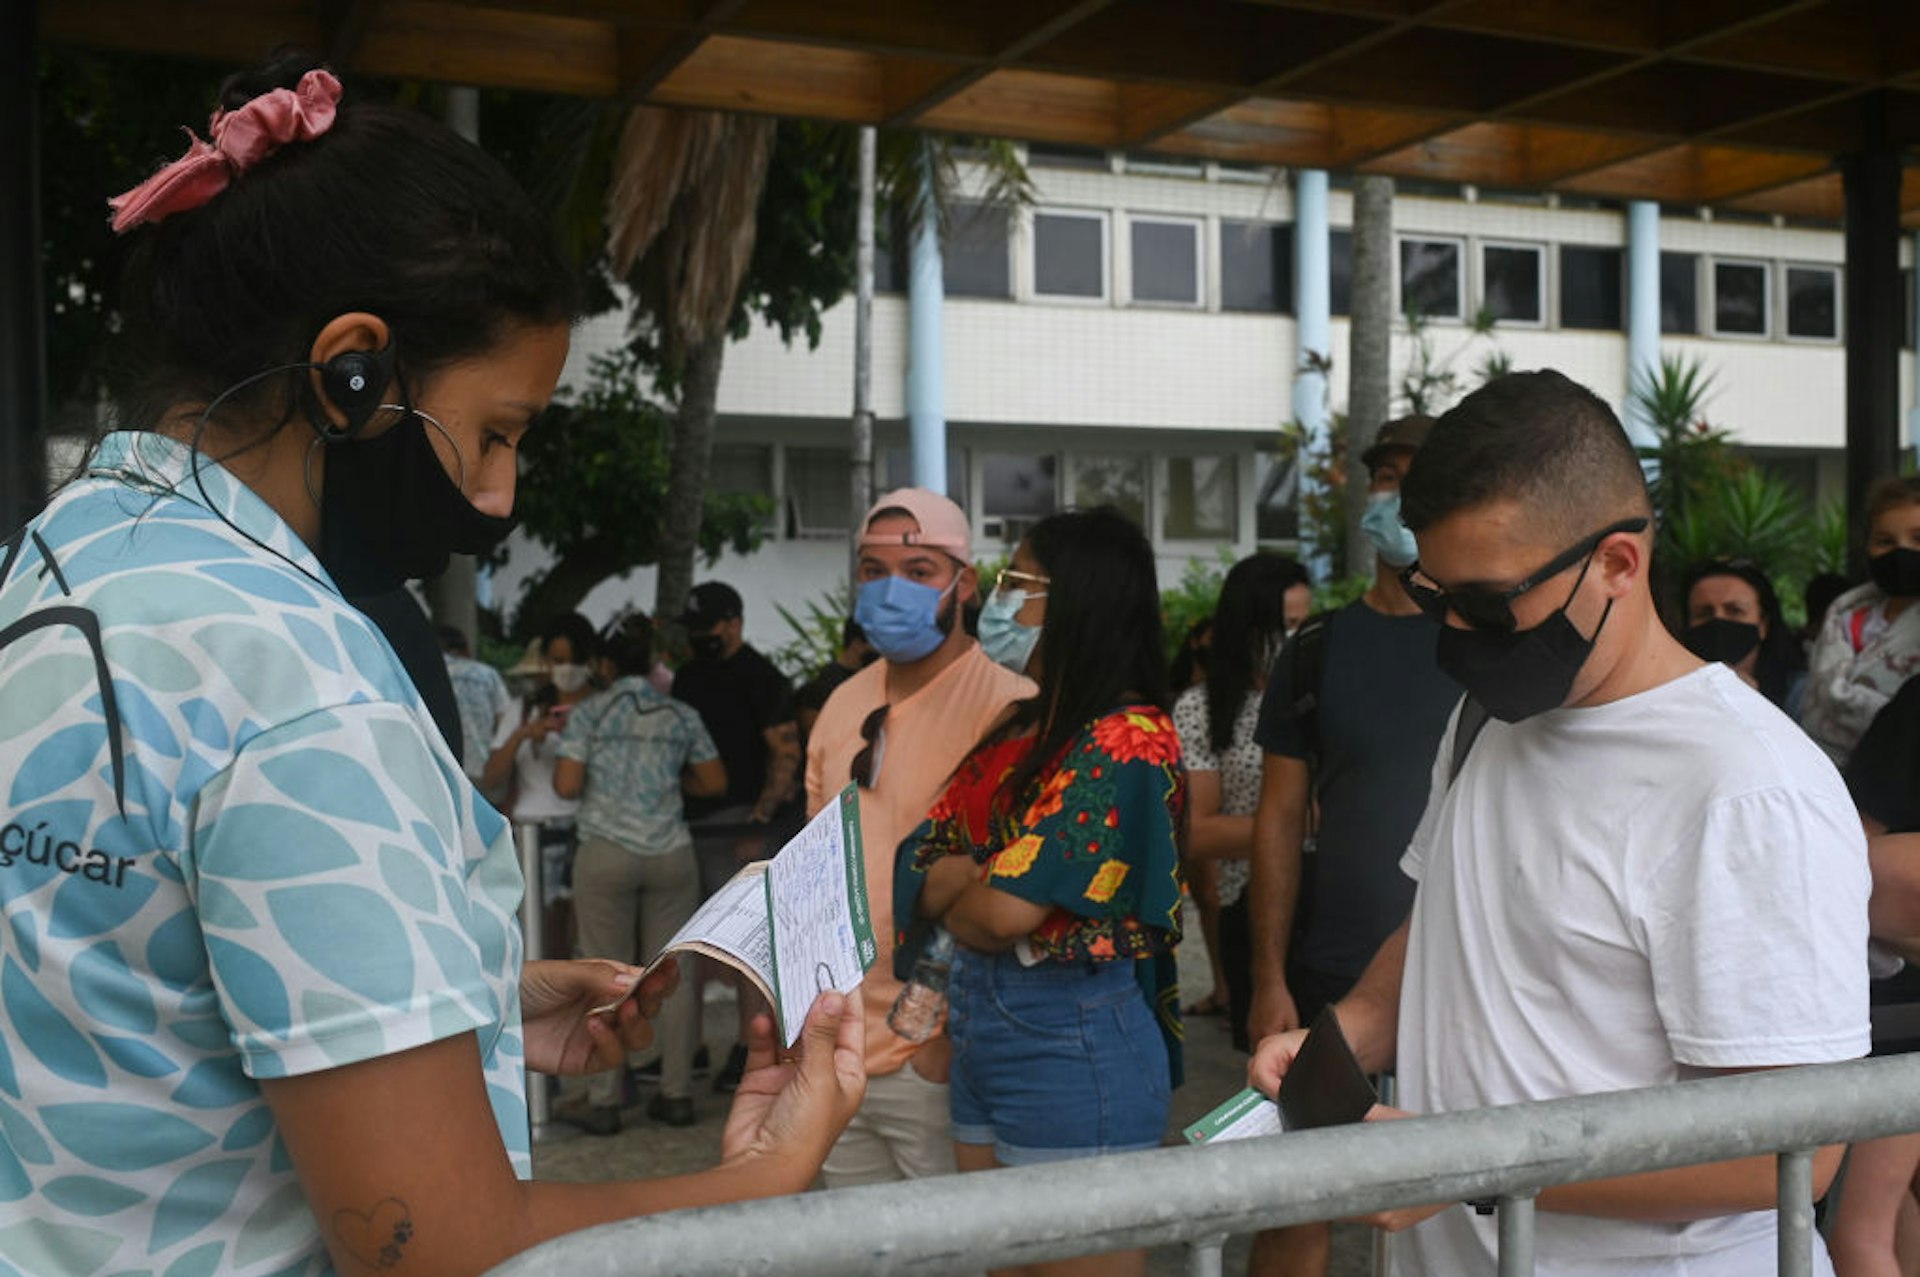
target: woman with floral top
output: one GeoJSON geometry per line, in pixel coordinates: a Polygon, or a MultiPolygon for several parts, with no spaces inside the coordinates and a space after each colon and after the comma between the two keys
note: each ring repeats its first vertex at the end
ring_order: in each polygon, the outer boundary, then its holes
{"type": "MultiPolygon", "coordinates": [[[[963,1171],[1082,1157],[1159,1146],[1179,1071],[1177,992],[1173,954],[1181,933],[1179,845],[1186,791],[1178,738],[1170,718],[1153,556],[1142,530],[1111,508],[1052,516],[1034,527],[1002,573],[979,621],[984,650],[1040,685],[966,758],[925,822],[901,847],[896,869],[896,918],[938,921],[956,940],[947,1028],[954,1052],[950,1095],[958,1164],[963,1171]]],[[[1144,1252],[1035,1266],[1035,1273],[1144,1272],[1144,1252]]]]}

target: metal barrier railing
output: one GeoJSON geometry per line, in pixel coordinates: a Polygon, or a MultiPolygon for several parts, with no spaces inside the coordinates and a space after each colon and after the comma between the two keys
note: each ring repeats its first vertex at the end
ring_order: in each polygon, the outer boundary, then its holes
{"type": "Polygon", "coordinates": [[[1067,1191],[1058,1165],[1007,1169],[682,1211],[601,1226],[547,1242],[494,1269],[497,1277],[565,1272],[569,1277],[635,1277],[656,1272],[701,1277],[741,1274],[838,1277],[848,1274],[956,1274],[1141,1246],[1188,1242],[1194,1274],[1218,1274],[1224,1238],[1266,1228],[1434,1202],[1498,1196],[1501,1277],[1523,1277],[1533,1271],[1534,1194],[1550,1186],[1779,1152],[1779,1273],[1806,1277],[1812,1266],[1811,1149],[1920,1129],[1920,1054],[1723,1077],[1652,1088],[1298,1133],[1203,1147],[1164,1149],[1074,1162],[1067,1191]]]}
{"type": "MultiPolygon", "coordinates": [[[[529,822],[513,826],[516,849],[525,886],[520,909],[524,954],[527,959],[539,958],[544,953],[544,882],[539,822],[529,822]]],[[[550,1123],[551,1080],[545,1075],[528,1069],[525,1074],[525,1087],[532,1138],[536,1141],[545,1137],[550,1123]]]]}

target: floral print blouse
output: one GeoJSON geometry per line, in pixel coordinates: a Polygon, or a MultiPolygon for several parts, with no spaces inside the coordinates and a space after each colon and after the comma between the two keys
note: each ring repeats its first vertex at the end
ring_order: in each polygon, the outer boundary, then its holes
{"type": "Polygon", "coordinates": [[[1168,713],[1148,704],[1120,708],[1092,721],[1010,810],[996,810],[994,798],[1002,782],[1035,744],[1031,735],[980,746],[963,762],[921,826],[903,842],[896,856],[895,912],[904,945],[927,869],[949,854],[967,854],[980,866],[983,883],[1051,910],[1019,950],[1025,960],[1076,961],[1134,959],[1144,991],[1160,1019],[1177,1065],[1179,1028],[1174,948],[1179,941],[1182,888],[1179,843],[1185,820],[1185,778],[1178,735],[1168,713]]]}

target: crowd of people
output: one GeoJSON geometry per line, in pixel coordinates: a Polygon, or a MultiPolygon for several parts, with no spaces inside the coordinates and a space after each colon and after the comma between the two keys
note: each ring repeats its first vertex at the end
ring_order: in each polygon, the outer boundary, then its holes
{"type": "MultiPolygon", "coordinates": [[[[0,1200],[28,1213],[30,1271],[482,1271],[548,1237],[629,1215],[759,1196],[1077,1159],[1162,1144],[1183,1061],[1177,966],[1188,881],[1215,975],[1188,1010],[1222,1015],[1257,1087],[1277,1088],[1317,1014],[1330,1008],[1366,1068],[1397,1073],[1403,1112],[1441,1112],[1857,1057],[1910,1044],[1873,1038],[1870,1004],[1916,999],[1902,959],[1920,954],[1920,478],[1888,479],[1863,512],[1869,582],[1830,591],[1796,634],[1763,565],[1728,558],[1656,573],[1654,513],[1637,456],[1608,405],[1555,371],[1502,375],[1443,415],[1390,421],[1366,451],[1371,584],[1354,603],[1315,615],[1308,572],[1277,553],[1243,559],[1170,669],[1152,546],[1138,524],[1108,507],[1047,516],[983,580],[968,514],[946,496],[911,488],[880,496],[855,532],[856,592],[839,654],[798,690],[743,638],[747,600],[721,581],[699,585],[675,617],[557,618],[509,683],[414,608],[404,586],[509,530],[521,439],[555,389],[575,308],[571,277],[533,205],[483,153],[413,110],[348,101],[324,67],[289,53],[226,83],[206,141],[113,204],[133,247],[123,304],[138,369],[112,432],[0,558],[0,892],[0,1200]],[[822,994],[790,1051],[749,984],[719,1068],[699,1044],[702,963],[640,968],[706,897],[852,785],[879,959],[856,995],[822,994]],[[611,1135],[654,1043],[652,1122],[692,1123],[698,1070],[731,1096],[719,1164],[688,1176],[567,1186],[532,1181],[523,1070],[588,1076],[572,1122],[611,1135]],[[912,1032],[889,1014],[919,963],[950,963],[943,1023],[912,1032]],[[524,891],[542,903],[547,952],[525,954],[514,914],[524,891]],[[522,882],[509,822],[540,827],[538,881],[522,882]]],[[[1539,1198],[1542,1272],[1732,1277],[1774,1262],[1774,1164],[1762,1158],[1548,1189],[1539,1198]]],[[[1818,1271],[1877,1277],[1909,1266],[1920,1136],[1858,1145],[1818,1271]]],[[[1396,1271],[1436,1276],[1493,1272],[1498,1223],[1457,1202],[1393,1212],[1396,1271]]],[[[1314,1224],[1259,1235],[1253,1273],[1323,1274],[1330,1231],[1314,1224]]],[[[1144,1272],[1138,1252],[1034,1265],[1035,1274],[1144,1272]]],[[[1844,1150],[1814,1159],[1823,1194],[1844,1150]]]]}

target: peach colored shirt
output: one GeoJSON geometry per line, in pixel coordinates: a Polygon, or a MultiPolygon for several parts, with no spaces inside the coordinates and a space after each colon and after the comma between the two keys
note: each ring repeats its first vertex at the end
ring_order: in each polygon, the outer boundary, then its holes
{"type": "MultiPolygon", "coordinates": [[[[860,791],[860,813],[870,908],[880,956],[863,981],[869,1074],[895,1073],[915,1054],[915,1047],[887,1030],[886,1017],[902,985],[893,975],[893,875],[896,847],[920,824],[961,761],[1012,702],[1035,694],[1032,682],[996,664],[972,643],[964,654],[913,695],[892,704],[880,734],[882,747],[873,786],[860,791]]],[[[876,661],[835,689],[822,711],[809,740],[806,774],[808,809],[811,815],[849,781],[852,759],[865,745],[860,728],[870,713],[886,700],[886,661],[876,661]]]]}

